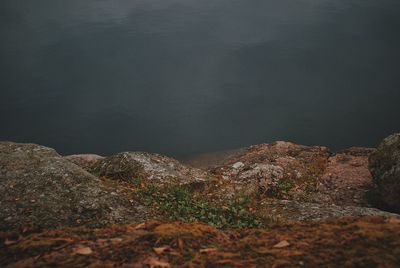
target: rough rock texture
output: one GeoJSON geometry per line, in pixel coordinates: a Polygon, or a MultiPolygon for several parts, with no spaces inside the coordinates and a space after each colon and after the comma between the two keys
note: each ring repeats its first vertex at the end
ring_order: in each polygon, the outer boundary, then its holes
{"type": "Polygon", "coordinates": [[[321,173],[325,166],[330,153],[326,147],[310,147],[302,146],[287,142],[280,141],[270,144],[262,144],[252,146],[233,155],[229,158],[221,165],[210,170],[213,174],[220,175],[225,179],[236,181],[247,185],[248,189],[260,193],[275,197],[281,197],[293,187],[295,182],[298,186],[300,181],[304,181],[312,183],[315,176],[321,173]]]}
{"type": "Polygon", "coordinates": [[[320,178],[320,183],[317,188],[319,193],[329,196],[331,201],[335,204],[339,205],[356,206],[369,206],[367,195],[372,185],[372,177],[368,167],[368,159],[370,154],[376,150],[374,149],[353,147],[339,152],[329,157],[327,165],[323,173],[320,178]]]}
{"type": "Polygon", "coordinates": [[[61,225],[70,226],[80,225],[91,226],[99,226],[122,222],[132,223],[154,218],[161,219],[165,216],[158,207],[152,207],[141,201],[140,194],[154,186],[161,188],[182,185],[188,186],[193,194],[216,204],[225,204],[244,195],[252,197],[253,209],[269,222],[276,220],[282,222],[297,220],[317,220],[335,217],[371,215],[393,216],[391,214],[372,209],[357,207],[366,205],[364,194],[370,183],[371,177],[367,168],[367,159],[372,149],[353,148],[332,155],[326,147],[308,147],[286,142],[258,145],[236,151],[227,158],[226,154],[221,164],[206,171],[180,164],[177,160],[156,154],[140,152],[126,152],[103,158],[98,156],[80,155],[61,157],[52,149],[38,145],[4,142],[0,144],[0,230],[13,229],[31,224],[41,228],[49,228],[61,225]],[[91,174],[82,169],[90,170],[91,174]]]}
{"type": "Polygon", "coordinates": [[[270,229],[235,229],[222,231],[203,224],[191,224],[176,222],[149,222],[139,225],[126,225],[94,230],[79,228],[48,231],[34,235],[0,234],[0,266],[11,267],[155,267],[165,268],[174,267],[342,267],[399,267],[400,259],[400,221],[395,219],[386,219],[378,217],[356,218],[348,218],[332,221],[316,222],[298,222],[288,225],[278,225],[270,229]]]}
{"type": "MultiPolygon", "coordinates": [[[[351,205],[336,205],[330,202],[308,202],[296,200],[289,200],[273,198],[262,195],[253,195],[252,201],[248,206],[251,212],[255,213],[267,225],[274,223],[285,223],[293,221],[316,221],[328,219],[347,217],[351,217],[372,216],[377,215],[385,217],[399,217],[398,214],[389,213],[375,208],[351,205]]],[[[241,197],[248,189],[245,185],[238,182],[221,180],[220,182],[215,181],[209,182],[204,186],[197,190],[209,199],[216,203],[233,200],[241,197]]]]}
{"type": "Polygon", "coordinates": [[[373,176],[374,192],[372,197],[376,203],[384,208],[400,213],[400,133],[396,133],[386,138],[378,147],[375,153],[370,156],[369,163],[371,172],[373,176]]]}
{"type": "Polygon", "coordinates": [[[143,220],[129,201],[129,195],[124,188],[117,185],[107,185],[81,168],[58,155],[55,150],[34,144],[21,144],[9,142],[0,142],[0,230],[8,230],[31,225],[38,228],[56,227],[60,225],[67,226],[83,225],[100,226],[120,222],[135,222],[143,220]]]}
{"type": "Polygon", "coordinates": [[[396,217],[400,219],[399,215],[395,214],[391,214],[374,208],[351,206],[341,206],[333,205],[328,203],[324,204],[300,202],[289,200],[267,199],[262,199],[259,204],[257,211],[260,216],[264,218],[266,222],[270,222],[285,223],[295,221],[315,221],[331,219],[336,219],[344,217],[378,216],[389,217],[396,217]]]}
{"type": "Polygon", "coordinates": [[[208,177],[207,172],[198,169],[185,166],[180,163],[176,160],[162,155],[143,152],[125,152],[110,156],[105,158],[97,162],[93,167],[93,173],[101,177],[104,177],[112,179],[119,179],[127,182],[131,182],[137,179],[147,180],[159,185],[179,185],[205,181],[208,177]]]}
{"type": "Polygon", "coordinates": [[[211,173],[220,176],[226,180],[231,180],[235,182],[238,188],[242,187],[247,192],[279,199],[288,199],[302,202],[323,203],[352,206],[368,206],[366,194],[371,185],[371,177],[368,167],[368,158],[373,149],[361,148],[352,148],[333,154],[325,147],[316,146],[312,147],[298,145],[288,142],[279,141],[271,144],[262,144],[243,149],[233,154],[229,157],[224,156],[224,161],[221,165],[208,168],[211,173]]]}
{"type": "Polygon", "coordinates": [[[90,172],[91,171],[93,166],[99,161],[103,159],[104,159],[104,157],[94,154],[74,154],[76,155],[72,155],[64,156],[64,158],[72,162],[86,170],[90,172]]]}
{"type": "Polygon", "coordinates": [[[207,171],[185,166],[171,158],[155,154],[136,152],[122,153],[104,158],[86,155],[61,157],[52,149],[38,145],[0,142],[0,267],[48,267],[52,266],[73,267],[112,267],[116,266],[137,267],[332,267],[397,267],[400,262],[400,221],[398,215],[367,207],[365,194],[371,186],[371,175],[368,170],[368,157],[372,153],[370,163],[376,189],[386,204],[395,207],[399,191],[398,184],[400,137],[396,134],[384,141],[375,153],[373,149],[353,148],[333,154],[325,147],[308,147],[285,142],[258,145],[221,155],[207,171]],[[186,221],[201,221],[228,229],[223,231],[206,224],[164,221],[167,219],[186,221]],[[35,233],[39,229],[78,225],[82,227],[51,230],[35,233]],[[262,226],[268,229],[229,229],[230,226],[262,226]],[[129,225],[110,225],[115,223],[133,223],[129,225]],[[135,225],[149,219],[165,220],[151,221],[135,225]],[[363,217],[367,215],[378,215],[383,217],[363,217]],[[99,226],[108,226],[102,229],[93,229],[99,226]]]}

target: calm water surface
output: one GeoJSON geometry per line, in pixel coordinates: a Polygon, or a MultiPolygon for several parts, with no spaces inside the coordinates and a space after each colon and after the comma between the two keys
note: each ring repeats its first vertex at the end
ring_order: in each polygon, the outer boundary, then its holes
{"type": "Polygon", "coordinates": [[[32,1],[2,0],[0,6],[0,139],[44,144],[55,148],[61,153],[93,152],[103,154],[128,150],[145,150],[181,157],[207,151],[215,151],[275,140],[288,140],[305,144],[322,144],[337,149],[352,145],[373,146],[383,137],[400,129],[400,0],[140,0],[70,0],[66,1],[44,0],[32,1]]]}

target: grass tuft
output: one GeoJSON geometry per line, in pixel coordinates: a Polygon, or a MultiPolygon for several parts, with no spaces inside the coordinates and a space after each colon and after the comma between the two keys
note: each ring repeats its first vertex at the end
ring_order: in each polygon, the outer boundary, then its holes
{"type": "Polygon", "coordinates": [[[249,197],[245,196],[235,199],[226,204],[218,204],[209,202],[204,196],[195,196],[186,186],[176,186],[164,188],[149,185],[136,191],[138,198],[144,205],[158,207],[167,218],[171,220],[176,220],[184,222],[203,222],[219,228],[233,227],[237,228],[254,227],[263,227],[262,220],[248,210],[248,206],[251,201],[249,197]]]}

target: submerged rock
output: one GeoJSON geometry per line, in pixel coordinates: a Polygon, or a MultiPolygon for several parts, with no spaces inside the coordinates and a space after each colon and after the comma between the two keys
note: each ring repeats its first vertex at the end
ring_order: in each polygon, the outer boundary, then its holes
{"type": "Polygon", "coordinates": [[[400,213],[400,133],[396,133],[384,139],[377,149],[376,152],[371,155],[369,162],[370,169],[373,176],[373,183],[374,187],[372,197],[373,201],[383,208],[399,213],[400,213]]]}
{"type": "Polygon", "coordinates": [[[155,184],[168,186],[175,185],[179,185],[202,182],[208,179],[207,172],[194,168],[183,165],[175,159],[157,154],[142,152],[124,152],[111,156],[107,157],[97,162],[92,168],[92,172],[98,176],[113,179],[118,179],[128,182],[132,182],[137,179],[142,180],[149,181],[155,184]]]}
{"type": "Polygon", "coordinates": [[[33,144],[24,144],[8,142],[0,142],[0,230],[10,230],[28,226],[40,229],[61,226],[74,226],[78,225],[101,226],[122,222],[137,222],[143,220],[129,201],[130,193],[120,186],[102,181],[71,162],[58,155],[56,151],[46,147],[33,144]]]}

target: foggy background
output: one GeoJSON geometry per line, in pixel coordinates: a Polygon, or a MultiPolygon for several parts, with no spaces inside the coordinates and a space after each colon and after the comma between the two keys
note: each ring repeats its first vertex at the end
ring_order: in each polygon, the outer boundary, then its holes
{"type": "Polygon", "coordinates": [[[37,143],[52,147],[62,154],[81,153],[109,154],[120,151],[141,150],[161,153],[181,158],[202,152],[228,149],[277,140],[286,140],[309,145],[325,145],[335,150],[351,146],[374,146],[387,135],[400,130],[400,0],[217,0],[99,0],[39,1],[2,0],[0,4],[0,140],[37,143]]]}

